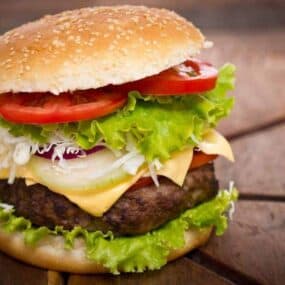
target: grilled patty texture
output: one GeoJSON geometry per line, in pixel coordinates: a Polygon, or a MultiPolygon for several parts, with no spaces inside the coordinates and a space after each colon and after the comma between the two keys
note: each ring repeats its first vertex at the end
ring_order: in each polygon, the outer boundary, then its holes
{"type": "Polygon", "coordinates": [[[215,177],[213,164],[210,163],[189,172],[186,177],[183,186],[180,187],[168,179],[163,177],[159,177],[160,186],[151,185],[128,191],[101,217],[95,217],[86,212],[63,196],[53,192],[43,185],[37,184],[26,186],[24,179],[16,179],[12,185],[7,184],[7,180],[0,180],[0,201],[14,206],[16,215],[22,216],[32,221],[34,225],[52,228],[56,226],[62,226],[66,229],[71,229],[76,226],[80,226],[90,231],[99,230],[104,232],[111,231],[117,236],[124,235],[132,235],[143,234],[161,226],[168,221],[175,218],[184,211],[215,196],[218,189],[218,182],[215,177]]]}

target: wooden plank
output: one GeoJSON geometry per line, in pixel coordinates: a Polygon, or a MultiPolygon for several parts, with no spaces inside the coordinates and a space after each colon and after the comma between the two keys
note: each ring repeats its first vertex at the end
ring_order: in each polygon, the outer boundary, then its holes
{"type": "MultiPolygon", "coordinates": [[[[231,118],[221,124],[221,128],[227,135],[232,136],[277,121],[284,120],[285,98],[282,94],[285,71],[285,33],[284,28],[277,31],[263,31],[253,33],[239,32],[223,32],[205,31],[209,39],[215,41],[215,47],[201,56],[219,65],[227,61],[235,63],[238,68],[238,77],[237,88],[235,92],[237,100],[236,107],[231,118]]],[[[265,284],[282,284],[285,279],[284,264],[285,256],[284,239],[284,220],[282,216],[285,204],[277,203],[247,202],[243,201],[238,203],[236,216],[228,232],[222,238],[215,238],[201,251],[203,255],[254,278],[265,284]]],[[[224,186],[230,179],[234,180],[242,193],[284,196],[285,177],[283,173],[285,160],[279,159],[285,156],[283,144],[285,129],[281,126],[251,136],[238,139],[232,143],[237,157],[237,163],[231,166],[226,161],[218,160],[217,171],[224,186]]],[[[172,1],[150,1],[152,6],[161,5],[180,11],[203,27],[247,27],[278,26],[281,22],[282,9],[278,5],[283,1],[275,1],[275,10],[254,7],[245,3],[248,9],[243,13],[251,14],[252,8],[258,10],[250,17],[239,18],[242,9],[239,0],[232,1],[236,6],[235,15],[226,12],[232,9],[226,0],[206,1],[199,5],[197,1],[180,1],[179,6],[172,1]],[[210,2],[214,3],[209,10],[210,2]],[[217,16],[222,20],[217,22],[217,16]]],[[[72,276],[69,280],[69,285],[86,284],[229,284],[230,282],[188,259],[184,258],[167,266],[160,271],[143,274],[122,275],[118,277],[106,276],[72,276]]],[[[54,13],[62,10],[96,4],[108,4],[122,1],[47,1],[43,2],[27,0],[21,1],[0,1],[0,33],[6,30],[47,13],[54,13]]],[[[0,284],[58,285],[63,283],[62,276],[54,272],[49,272],[28,266],[0,254],[0,284]]],[[[265,5],[267,0],[254,2],[265,5]]],[[[140,1],[128,1],[134,3],[140,1]]]]}
{"type": "Polygon", "coordinates": [[[131,0],[127,1],[123,0],[80,0],[82,1],[75,0],[63,1],[51,0],[43,2],[39,1],[29,0],[11,0],[9,1],[1,1],[1,12],[5,13],[6,12],[11,10],[11,6],[15,11],[22,11],[28,14],[30,10],[34,11],[39,10],[37,11],[48,9],[55,9],[60,10],[64,9],[77,8],[86,6],[90,6],[113,5],[126,4],[135,5],[143,5],[159,7],[164,7],[170,9],[178,9],[180,8],[185,10],[188,12],[199,7],[204,9],[208,7],[208,9],[217,7],[221,9],[225,7],[239,7],[248,8],[254,5],[257,11],[258,7],[262,7],[270,5],[273,10],[276,9],[281,8],[285,5],[283,0],[274,0],[274,4],[272,0],[252,0],[248,1],[234,0],[229,1],[227,0],[204,0],[201,4],[201,1],[197,0],[180,0],[179,3],[172,0],[131,0]]]}
{"type": "Polygon", "coordinates": [[[253,33],[239,32],[224,33],[206,32],[207,38],[215,43],[214,47],[203,52],[201,56],[217,66],[221,66],[224,62],[231,62],[235,64],[237,68],[237,79],[236,88],[233,93],[236,98],[236,102],[234,110],[229,118],[221,122],[220,129],[226,134],[230,136],[250,129],[254,129],[274,121],[285,120],[285,102],[284,89],[285,67],[285,29],[278,31],[262,31],[253,33]]]}
{"type": "Polygon", "coordinates": [[[250,194],[255,194],[279,196],[285,196],[285,177],[284,173],[285,167],[285,149],[284,145],[285,135],[285,124],[267,130],[263,132],[259,132],[253,135],[244,137],[233,141],[232,146],[235,154],[236,162],[233,164],[220,157],[216,162],[216,173],[222,187],[227,187],[230,180],[233,180],[241,193],[250,194]]]}
{"type": "Polygon", "coordinates": [[[23,0],[20,1],[14,0],[8,1],[0,1],[0,13],[2,14],[0,18],[0,33],[5,31],[22,23],[39,17],[48,13],[56,13],[65,10],[97,5],[104,5],[133,4],[140,5],[142,4],[150,6],[162,7],[175,10],[196,23],[199,27],[204,28],[232,29],[240,28],[247,29],[265,28],[270,27],[271,29],[284,26],[285,20],[283,10],[285,5],[283,0],[276,0],[272,1],[266,0],[252,0],[248,1],[234,0],[206,0],[202,1],[196,0],[182,0],[178,1],[168,0],[147,0],[143,1],[137,0],[124,1],[110,0],[100,0],[96,1],[88,0],[77,0],[61,1],[53,0],[45,1],[23,0]]]}
{"type": "Polygon", "coordinates": [[[237,203],[237,208],[229,228],[223,237],[213,237],[207,245],[200,250],[204,255],[209,257],[217,262],[258,280],[261,284],[276,285],[284,284],[285,276],[285,218],[284,214],[285,210],[285,203],[267,202],[241,201],[237,203]]]}
{"type": "MultiPolygon", "coordinates": [[[[23,285],[27,284],[32,285],[48,285],[48,275],[46,270],[42,270],[22,263],[15,260],[5,255],[0,252],[0,285],[23,285]]],[[[49,285],[60,285],[60,283],[58,284],[54,283],[49,285]]]]}
{"type": "Polygon", "coordinates": [[[14,259],[0,252],[0,284],[3,285],[64,285],[64,282],[62,274],[53,271],[49,271],[41,269],[25,264],[14,259]]]}
{"type": "Polygon", "coordinates": [[[122,274],[118,276],[103,275],[91,276],[85,276],[75,275],[71,276],[68,282],[68,285],[109,285],[114,284],[121,285],[119,284],[126,285],[173,285],[177,284],[182,285],[186,284],[205,285],[203,284],[219,285],[234,284],[228,281],[214,273],[186,258],[183,258],[179,260],[165,266],[162,270],[158,271],[150,272],[142,274],[122,274]]]}
{"type": "Polygon", "coordinates": [[[48,271],[48,281],[47,285],[63,285],[65,284],[63,276],[61,273],[53,271],[48,271]]]}
{"type": "Polygon", "coordinates": [[[65,7],[74,6],[78,7],[82,6],[107,5],[125,4],[127,2],[131,5],[142,5],[140,4],[151,6],[162,6],[166,7],[170,9],[174,9],[180,6],[180,7],[188,9],[194,6],[195,7],[199,6],[202,7],[208,6],[209,7],[222,7],[227,6],[238,5],[243,7],[247,7],[251,4],[256,6],[259,5],[265,5],[270,3],[272,8],[279,8],[285,5],[284,4],[283,0],[250,0],[246,1],[236,0],[231,0],[230,2],[227,0],[204,0],[202,4],[197,0],[180,0],[179,3],[171,0],[130,0],[126,1],[122,0],[81,0],[79,4],[79,0],[69,0],[68,3],[64,3],[65,1],[50,0],[45,3],[41,3],[40,1],[28,0],[11,0],[9,1],[4,1],[0,4],[4,12],[11,8],[9,7],[14,7],[17,9],[24,9],[25,13],[29,8],[34,9],[38,9],[48,7],[65,7]]]}

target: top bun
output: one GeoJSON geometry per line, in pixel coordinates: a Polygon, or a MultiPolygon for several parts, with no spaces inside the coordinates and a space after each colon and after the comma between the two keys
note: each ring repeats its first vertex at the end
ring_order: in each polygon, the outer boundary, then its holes
{"type": "Polygon", "coordinates": [[[192,24],[173,12],[164,9],[150,8],[138,6],[116,6],[110,7],[85,8],[78,10],[64,12],[53,16],[46,16],[37,21],[26,24],[8,32],[0,37],[0,93],[11,92],[49,92],[56,94],[63,92],[103,87],[110,84],[120,84],[133,81],[156,74],[170,67],[182,62],[198,53],[204,42],[204,37],[192,24]]]}

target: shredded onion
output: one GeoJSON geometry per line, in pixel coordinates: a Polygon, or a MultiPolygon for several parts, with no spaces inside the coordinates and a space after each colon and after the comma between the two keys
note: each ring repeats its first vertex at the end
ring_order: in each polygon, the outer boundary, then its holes
{"type": "Polygon", "coordinates": [[[138,168],[143,164],[145,160],[143,159],[142,161],[141,156],[137,151],[132,151],[122,156],[108,167],[104,168],[95,172],[94,171],[93,178],[103,177],[102,176],[112,171],[121,167],[127,172],[133,175],[137,172],[138,168]],[[132,164],[132,167],[129,165],[132,164]],[[136,161],[135,163],[133,162],[136,161]]]}
{"type": "Polygon", "coordinates": [[[64,155],[65,153],[69,154],[84,155],[82,150],[78,147],[71,141],[67,141],[59,135],[55,134],[53,138],[51,138],[49,143],[41,145],[33,142],[29,139],[25,137],[15,137],[10,134],[5,128],[0,128],[0,169],[9,169],[9,174],[8,183],[11,184],[15,181],[17,165],[18,166],[24,165],[28,163],[32,155],[37,154],[43,155],[53,150],[54,150],[52,157],[53,161],[54,160],[58,159],[60,164],[64,165],[64,155]]]}
{"type": "MultiPolygon", "coordinates": [[[[42,145],[33,142],[29,139],[25,137],[14,137],[5,128],[0,128],[0,169],[9,169],[9,176],[8,183],[12,184],[16,178],[17,166],[21,166],[28,163],[32,155],[40,156],[49,159],[54,162],[59,162],[53,167],[61,168],[64,172],[64,169],[78,168],[84,168],[84,160],[80,160],[80,164],[72,166],[68,164],[68,160],[74,158],[82,158],[89,154],[105,148],[106,146],[104,142],[100,142],[96,147],[90,150],[86,151],[75,145],[73,141],[65,139],[58,134],[54,134],[54,137],[50,139],[49,143],[43,144],[42,145]]],[[[100,177],[111,171],[121,167],[128,173],[132,175],[136,174],[140,166],[145,162],[145,158],[137,150],[131,140],[130,140],[126,149],[127,153],[115,153],[120,157],[108,167],[104,169],[99,169],[94,172],[95,177],[100,177]]],[[[158,179],[155,171],[161,167],[160,161],[156,160],[149,166],[151,176],[154,181],[155,185],[159,185],[158,179]]]]}
{"type": "Polygon", "coordinates": [[[14,208],[14,206],[4,203],[0,203],[0,208],[4,209],[5,212],[9,212],[13,210],[14,208]]]}
{"type": "Polygon", "coordinates": [[[159,183],[158,177],[156,172],[155,167],[153,163],[149,163],[149,172],[151,177],[153,181],[157,188],[158,187],[159,187],[160,184],[159,183]]]}
{"type": "MultiPolygon", "coordinates": [[[[231,221],[233,219],[233,215],[235,211],[235,205],[233,201],[230,204],[230,209],[229,207],[228,214],[231,221]]],[[[234,182],[232,181],[230,181],[229,186],[229,193],[231,193],[233,191],[234,187],[234,182]]]]}
{"type": "Polygon", "coordinates": [[[132,175],[134,175],[136,174],[139,167],[144,163],[145,159],[143,155],[137,154],[136,156],[130,159],[123,164],[123,166],[122,166],[125,171],[132,175]]]}

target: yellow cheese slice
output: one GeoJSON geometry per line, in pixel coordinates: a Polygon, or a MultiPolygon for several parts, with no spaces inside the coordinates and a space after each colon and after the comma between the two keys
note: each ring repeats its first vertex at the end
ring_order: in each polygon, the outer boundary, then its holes
{"type": "MultiPolygon", "coordinates": [[[[148,172],[148,167],[142,167],[136,175],[130,177],[119,184],[103,190],[101,189],[93,189],[95,190],[80,193],[67,190],[58,190],[49,189],[64,196],[84,210],[94,216],[102,216],[132,185],[148,172]]],[[[174,153],[171,159],[165,162],[160,170],[157,171],[157,174],[167,177],[176,183],[181,186],[187,173],[193,157],[193,152],[192,148],[188,148],[182,151],[174,153]]],[[[230,146],[227,140],[215,130],[210,130],[203,136],[203,141],[199,144],[199,148],[204,152],[208,154],[217,154],[222,155],[232,161],[234,160],[233,154],[230,146]]],[[[22,166],[17,169],[16,177],[21,177],[26,179],[26,184],[31,185],[38,182],[37,179],[32,172],[27,166],[22,166]]],[[[0,171],[0,178],[4,179],[9,177],[9,171],[6,169],[0,171]]]]}
{"type": "Polygon", "coordinates": [[[26,177],[25,182],[26,186],[31,186],[37,184],[37,182],[31,179],[27,178],[26,177]]]}
{"type": "Polygon", "coordinates": [[[135,176],[133,176],[128,180],[110,188],[96,193],[96,189],[94,192],[87,195],[77,195],[67,193],[63,194],[65,196],[71,201],[78,205],[82,209],[94,216],[101,216],[108,210],[109,210],[116,201],[136,182],[140,179],[140,177],[147,171],[146,167],[138,172],[135,176]]]}
{"type": "Polygon", "coordinates": [[[168,178],[177,184],[177,185],[182,186],[186,175],[188,171],[192,161],[193,155],[193,150],[192,148],[188,148],[182,151],[178,152],[177,152],[173,155],[171,159],[165,162],[160,170],[157,171],[157,174],[168,178]]]}
{"type": "MultiPolygon", "coordinates": [[[[35,182],[35,180],[34,176],[26,166],[19,166],[16,168],[16,172],[15,177],[20,178],[24,178],[32,183],[32,181],[35,182]]],[[[6,168],[4,169],[0,169],[0,179],[7,179],[9,178],[9,174],[10,170],[6,168]]],[[[26,185],[28,186],[27,183],[26,185]]],[[[34,182],[33,184],[35,184],[34,182]]]]}
{"type": "Polygon", "coordinates": [[[0,179],[8,179],[9,175],[9,169],[8,169],[4,168],[6,169],[1,169],[0,172],[0,179]]]}
{"type": "Polygon", "coordinates": [[[225,157],[229,160],[233,162],[234,161],[234,157],[231,146],[224,136],[223,137],[220,133],[213,129],[209,129],[204,135],[202,140],[198,145],[199,149],[205,153],[208,154],[214,154],[221,155],[225,157]]]}
{"type": "MultiPolygon", "coordinates": [[[[120,197],[148,171],[148,167],[142,167],[136,175],[132,176],[127,180],[126,180],[121,183],[106,189],[95,189],[87,191],[83,191],[79,196],[78,192],[69,191],[65,189],[60,190],[56,189],[57,190],[49,189],[53,191],[64,196],[77,205],[82,209],[94,216],[102,216],[120,197]]],[[[189,148],[183,151],[178,152],[173,155],[172,159],[166,161],[162,168],[156,174],[165,176],[169,178],[178,184],[182,185],[192,160],[193,152],[192,148],[189,148]]],[[[36,181],[36,178],[32,178],[28,171],[26,169],[26,174],[29,174],[28,184],[32,180],[36,181]]],[[[22,175],[24,172],[22,169],[22,175]]]]}
{"type": "MultiPolygon", "coordinates": [[[[94,216],[101,216],[134,184],[145,174],[149,171],[147,167],[142,167],[136,175],[132,176],[127,180],[123,181],[119,184],[110,188],[102,189],[95,189],[87,191],[83,191],[80,193],[65,189],[49,189],[64,196],[84,210],[94,216]]],[[[192,160],[193,152],[192,147],[179,152],[175,153],[171,159],[165,162],[161,169],[156,173],[160,175],[167,177],[179,185],[182,185],[192,160]]],[[[27,166],[19,167],[16,174],[17,177],[21,177],[26,179],[26,185],[31,185],[37,183],[37,179],[27,166]]],[[[8,170],[2,170],[0,173],[0,177],[8,178],[8,170]]]]}

